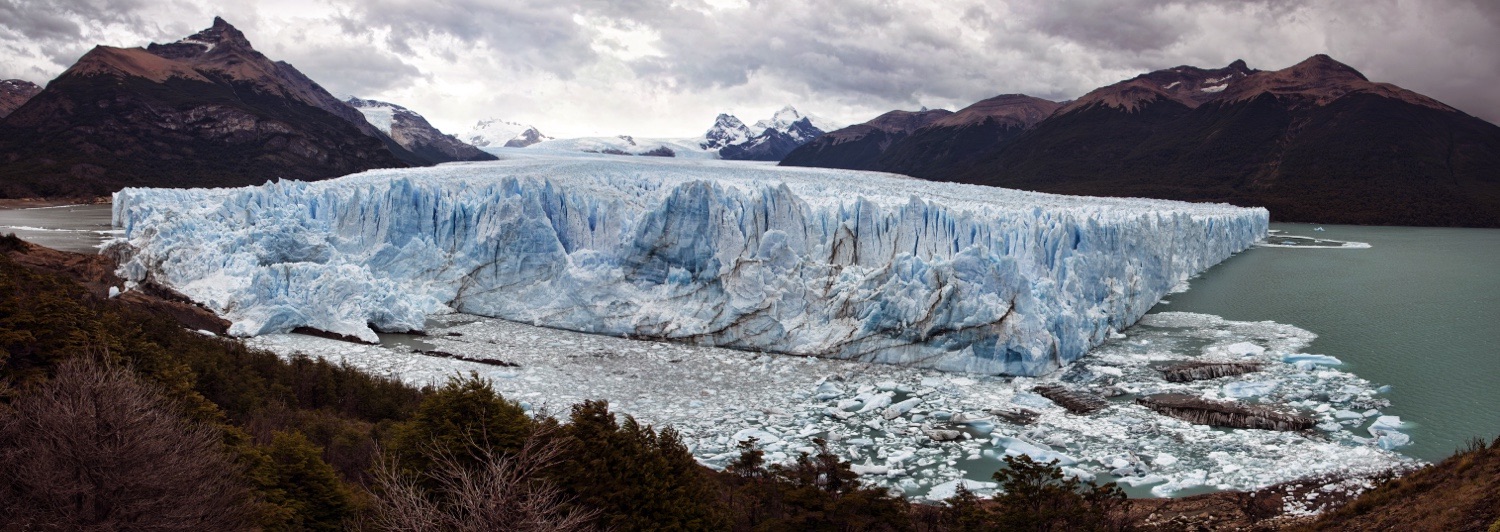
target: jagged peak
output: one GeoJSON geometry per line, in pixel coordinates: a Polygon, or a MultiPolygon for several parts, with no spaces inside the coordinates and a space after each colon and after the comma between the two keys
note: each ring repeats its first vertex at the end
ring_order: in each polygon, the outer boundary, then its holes
{"type": "Polygon", "coordinates": [[[1352,76],[1364,81],[1370,81],[1362,73],[1350,66],[1336,60],[1325,54],[1316,54],[1283,71],[1305,75],[1337,75],[1352,76]]]}

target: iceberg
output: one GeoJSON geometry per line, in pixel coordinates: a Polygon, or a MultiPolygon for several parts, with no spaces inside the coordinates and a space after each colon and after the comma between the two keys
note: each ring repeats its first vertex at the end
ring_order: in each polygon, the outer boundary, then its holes
{"type": "Polygon", "coordinates": [[[786,168],[720,161],[524,157],[501,161],[372,171],[321,182],[282,181],[233,189],[126,189],[114,194],[113,221],[121,235],[110,248],[120,259],[120,274],[134,286],[147,282],[174,289],[231,321],[233,336],[253,336],[307,327],[374,342],[377,332],[422,331],[428,317],[456,311],[575,331],[990,374],[1040,375],[1072,361],[1137,321],[1177,284],[1253,244],[1267,234],[1267,210],[1160,200],[1074,197],[917,180],[890,174],[826,169],[786,168]]]}

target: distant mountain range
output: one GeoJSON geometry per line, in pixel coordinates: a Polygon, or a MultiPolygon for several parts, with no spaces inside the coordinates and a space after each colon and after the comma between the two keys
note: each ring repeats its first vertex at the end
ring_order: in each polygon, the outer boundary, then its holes
{"type": "Polygon", "coordinates": [[[944,117],[929,113],[889,113],[867,123],[836,131],[787,155],[783,165],[853,168],[897,172],[921,178],[1070,194],[1149,197],[1266,206],[1275,220],[1368,224],[1500,227],[1500,128],[1430,98],[1390,84],[1371,82],[1359,72],[1322,54],[1277,72],[1252,70],[1241,60],[1216,70],[1185,66],[1153,72],[1098,89],[1065,105],[1016,94],[989,99],[944,117]]]}
{"type": "Polygon", "coordinates": [[[754,126],[746,126],[738,117],[728,114],[719,114],[713,126],[700,137],[674,138],[652,138],[621,135],[610,137],[588,137],[564,139],[551,139],[538,143],[525,145],[539,150],[576,151],[617,155],[636,155],[693,158],[718,158],[734,160],[778,161],[794,149],[824,134],[825,128],[836,129],[841,127],[835,123],[813,115],[804,115],[788,104],[770,118],[757,121],[754,126]]]}
{"type": "Polygon", "coordinates": [[[393,129],[384,131],[371,124],[362,112],[336,98],[288,63],[272,61],[254,49],[242,32],[218,17],[210,28],[179,41],[140,48],[96,47],[0,121],[0,196],[103,196],[127,186],[199,187],[257,184],[275,178],[322,179],[375,168],[430,164],[480,156],[441,142],[440,137],[406,128],[400,124],[426,124],[418,115],[393,119],[393,129]]]}
{"type": "Polygon", "coordinates": [[[436,164],[446,162],[496,160],[495,156],[482,151],[436,129],[421,115],[404,107],[385,102],[352,97],[344,102],[357,110],[379,131],[416,156],[422,158],[424,164],[436,164]]]}

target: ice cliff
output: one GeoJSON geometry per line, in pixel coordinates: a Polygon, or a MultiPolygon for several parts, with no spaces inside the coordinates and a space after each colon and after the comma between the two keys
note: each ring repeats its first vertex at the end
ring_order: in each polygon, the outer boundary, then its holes
{"type": "Polygon", "coordinates": [[[773,167],[713,161],[567,159],[538,158],[412,169],[378,170],[317,183],[288,181],[235,189],[126,189],[114,195],[114,223],[120,230],[121,274],[133,283],[151,281],[177,290],[233,321],[232,334],[257,335],[305,326],[374,341],[375,331],[421,330],[429,314],[458,311],[586,332],[675,339],[700,344],[991,373],[1039,375],[1079,357],[1110,334],[1134,323],[1173,286],[1266,236],[1266,210],[1154,200],[1069,197],[976,186],[926,182],[871,172],[773,167]]]}

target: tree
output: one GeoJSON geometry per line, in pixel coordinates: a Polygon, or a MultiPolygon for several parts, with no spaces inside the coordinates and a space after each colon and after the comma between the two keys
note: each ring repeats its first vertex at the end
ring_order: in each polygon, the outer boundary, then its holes
{"type": "Polygon", "coordinates": [[[544,434],[533,433],[514,453],[501,454],[480,445],[469,446],[475,455],[461,458],[441,449],[434,449],[435,454],[427,458],[434,468],[423,474],[414,473],[389,461],[382,461],[376,472],[371,525],[380,530],[426,531],[431,530],[466,531],[563,532],[587,529],[597,513],[569,506],[563,492],[542,475],[558,462],[562,448],[561,442],[544,434]]]}
{"type": "Polygon", "coordinates": [[[1055,460],[1049,463],[1036,462],[1026,455],[1004,457],[1006,468],[997,471],[992,478],[1001,483],[1003,492],[994,499],[999,507],[998,523],[1002,529],[1043,531],[1062,530],[1100,530],[1114,528],[1112,520],[1125,495],[1113,482],[1100,486],[1091,482],[1085,484],[1074,478],[1066,478],[1055,460]]]}
{"type": "Polygon", "coordinates": [[[567,445],[563,461],[556,474],[559,481],[581,504],[601,511],[601,526],[616,530],[720,530],[728,525],[716,504],[717,500],[706,472],[702,470],[674,430],[666,429],[659,433],[627,416],[619,423],[605,401],[587,401],[572,407],[569,423],[561,429],[567,445]]]}
{"type": "Polygon", "coordinates": [[[137,529],[170,530],[240,530],[253,528],[249,497],[223,447],[220,434],[212,428],[187,421],[158,391],[136,379],[129,371],[79,358],[58,363],[54,378],[15,398],[11,410],[0,415],[0,528],[49,528],[79,530],[137,529]]]}
{"type": "Polygon", "coordinates": [[[281,525],[294,530],[341,530],[345,521],[353,515],[353,505],[350,492],[339,480],[333,468],[321,458],[323,450],[312,444],[301,432],[274,432],[271,443],[263,449],[269,460],[269,492],[274,495],[274,504],[291,510],[288,521],[281,525]]]}
{"type": "Polygon", "coordinates": [[[440,457],[461,462],[468,461],[470,466],[485,466],[484,457],[509,454],[520,450],[536,427],[519,406],[501,397],[488,381],[480,378],[476,372],[467,376],[454,378],[423,400],[411,420],[402,424],[396,431],[392,451],[401,466],[411,471],[419,472],[434,469],[438,464],[432,460],[440,457]]]}

